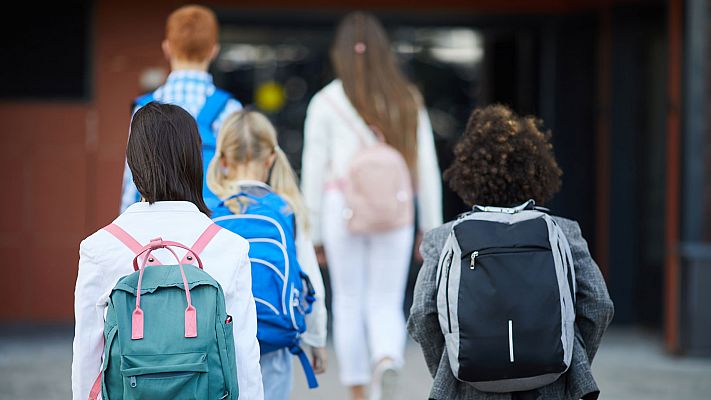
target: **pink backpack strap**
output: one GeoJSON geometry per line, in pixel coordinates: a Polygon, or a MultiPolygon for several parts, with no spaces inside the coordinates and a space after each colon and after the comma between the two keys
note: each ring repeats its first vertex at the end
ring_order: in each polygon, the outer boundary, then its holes
{"type": "MultiPolygon", "coordinates": [[[[103,228],[106,231],[123,243],[126,246],[135,254],[139,254],[143,250],[144,246],[140,244],[137,240],[120,227],[113,223],[103,228]]],[[[149,260],[148,265],[160,265],[160,262],[155,258],[153,258],[153,262],[149,260]]]]}
{"type": "Polygon", "coordinates": [[[100,372],[95,381],[90,391],[88,400],[96,400],[98,397],[99,393],[101,393],[101,383],[102,373],[100,372]]]}
{"type": "Polygon", "coordinates": [[[183,264],[187,263],[192,260],[188,259],[191,253],[196,256],[200,255],[204,249],[210,242],[214,237],[222,228],[218,225],[212,222],[198,238],[191,248],[191,252],[188,252],[183,258],[181,262],[183,264]]]}
{"type": "MultiPolygon", "coordinates": [[[[367,142],[364,140],[362,130],[358,128],[353,120],[346,115],[346,113],[328,93],[322,92],[322,96],[326,101],[336,113],[349,127],[357,136],[362,147],[367,147],[367,142]]],[[[385,142],[385,138],[378,128],[373,126],[369,126],[371,134],[375,135],[376,139],[380,142],[385,142]]]]}
{"type": "Polygon", "coordinates": [[[140,244],[137,240],[120,227],[113,223],[103,228],[105,230],[115,237],[130,249],[134,254],[138,254],[142,250],[144,246],[140,244]]]}

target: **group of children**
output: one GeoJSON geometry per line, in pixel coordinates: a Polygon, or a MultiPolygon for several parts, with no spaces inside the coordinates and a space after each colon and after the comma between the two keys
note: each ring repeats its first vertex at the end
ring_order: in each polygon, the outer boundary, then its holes
{"type": "MultiPolygon", "coordinates": [[[[72,373],[73,399],[118,396],[111,392],[108,355],[112,350],[102,344],[107,305],[112,302],[112,290],[117,281],[128,274],[126,267],[140,247],[157,237],[184,244],[198,243],[200,235],[214,222],[221,227],[198,256],[205,269],[223,288],[226,311],[232,323],[236,360],[236,379],[239,389],[220,398],[261,399],[288,399],[292,390],[292,355],[301,358],[311,386],[317,385],[312,373],[323,373],[327,367],[325,290],[313,245],[310,241],[308,215],[293,170],[278,144],[276,130],[265,116],[257,112],[242,110],[241,103],[214,85],[207,69],[218,52],[216,17],[209,9],[199,6],[184,6],[168,17],[163,51],[170,62],[172,71],[165,84],[155,91],[136,100],[130,129],[120,215],[110,226],[97,232],[82,242],[75,296],[76,327],[72,373]],[[308,359],[301,347],[302,343],[310,348],[308,359]]],[[[155,249],[150,254],[156,260],[170,264],[169,249],[155,249]]],[[[154,375],[168,385],[174,374],[162,372],[154,375]]],[[[121,398],[146,398],[147,392],[126,393],[121,398]]],[[[143,384],[139,379],[134,385],[140,389],[143,384]]]]}
{"type": "MultiPolygon", "coordinates": [[[[355,130],[372,128],[378,138],[400,152],[415,184],[421,232],[441,225],[439,174],[429,120],[419,97],[395,67],[383,29],[371,15],[356,13],[345,18],[334,45],[333,61],[340,78],[316,95],[307,115],[304,157],[305,199],[268,118],[258,112],[242,110],[239,102],[215,86],[207,69],[219,51],[216,18],[208,8],[185,5],[170,15],[162,48],[173,69],[164,86],[136,100],[127,149],[120,217],[82,242],[75,296],[76,325],[72,379],[73,400],[92,398],[160,398],[170,392],[139,392],[146,379],[161,383],[184,399],[203,399],[207,392],[220,394],[220,399],[288,399],[293,385],[292,357],[300,358],[311,387],[317,386],[314,376],[327,368],[324,285],[319,266],[324,244],[333,276],[336,340],[343,383],[350,387],[353,400],[365,399],[368,382],[371,400],[392,398],[406,335],[401,306],[415,230],[412,220],[386,233],[360,235],[350,232],[342,215],[347,211],[340,178],[364,141],[355,130]],[[122,353],[150,333],[148,319],[135,299],[131,330],[114,344],[106,329],[107,309],[115,312],[113,292],[131,271],[127,266],[134,260],[139,287],[132,294],[147,300],[163,286],[140,288],[145,265],[169,264],[172,249],[164,243],[195,245],[182,253],[183,261],[204,268],[224,292],[226,342],[234,341],[237,389],[228,386],[228,373],[217,382],[211,376],[186,378],[187,373],[213,372],[198,362],[158,367],[156,349],[141,349],[137,355],[122,353]],[[384,90],[385,108],[365,100],[368,96],[347,77],[362,73],[357,65],[370,65],[381,62],[380,69],[364,78],[374,93],[384,90]],[[150,360],[145,368],[128,368],[136,357],[150,360]],[[398,113],[381,113],[388,107],[400,108],[398,113]],[[120,370],[123,378],[111,376],[112,369],[120,370]],[[125,389],[111,393],[112,384],[125,389]],[[125,379],[122,386],[109,380],[125,379]],[[331,145],[339,137],[341,147],[331,145]]],[[[467,203],[511,206],[529,199],[545,202],[558,190],[560,173],[547,139],[534,119],[520,118],[501,105],[474,112],[456,152],[456,161],[444,176],[467,203]]],[[[571,242],[581,302],[577,304],[585,321],[575,339],[576,351],[569,374],[577,380],[571,385],[551,384],[545,398],[588,398],[597,391],[588,368],[613,311],[601,277],[574,222],[557,219],[571,242]]],[[[425,263],[419,277],[408,330],[421,345],[435,382],[429,398],[506,399],[481,392],[456,380],[449,371],[444,338],[438,322],[436,298],[440,254],[451,225],[444,225],[426,236],[422,247],[425,263]]],[[[191,309],[190,291],[200,284],[181,269],[188,305],[185,314],[185,340],[202,333],[201,309],[191,309]]]]}

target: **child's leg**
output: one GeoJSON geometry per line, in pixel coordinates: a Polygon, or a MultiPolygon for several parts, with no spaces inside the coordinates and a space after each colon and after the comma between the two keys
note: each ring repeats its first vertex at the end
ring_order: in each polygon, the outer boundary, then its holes
{"type": "Polygon", "coordinates": [[[365,243],[362,237],[353,236],[348,231],[343,216],[344,202],[341,194],[337,192],[327,192],[324,204],[323,230],[324,242],[331,282],[334,336],[334,343],[339,366],[341,382],[347,386],[367,385],[370,380],[371,369],[369,360],[364,316],[365,266],[365,243]]]}
{"type": "Polygon", "coordinates": [[[385,359],[389,359],[397,366],[402,366],[406,335],[406,327],[403,309],[403,304],[412,251],[413,239],[413,226],[403,228],[381,234],[372,235],[369,242],[370,246],[368,262],[368,282],[366,295],[367,303],[367,322],[372,364],[375,365],[385,359]]]}
{"type": "Polygon", "coordinates": [[[261,355],[260,361],[264,390],[264,399],[277,400],[289,400],[293,385],[292,359],[293,357],[287,349],[280,349],[280,350],[261,355]]]}
{"type": "Polygon", "coordinates": [[[413,226],[404,228],[382,234],[372,235],[369,239],[367,300],[367,316],[368,336],[374,368],[370,396],[371,400],[390,400],[396,398],[397,392],[399,370],[404,362],[404,351],[406,335],[406,328],[403,310],[403,303],[413,244],[413,226]]]}

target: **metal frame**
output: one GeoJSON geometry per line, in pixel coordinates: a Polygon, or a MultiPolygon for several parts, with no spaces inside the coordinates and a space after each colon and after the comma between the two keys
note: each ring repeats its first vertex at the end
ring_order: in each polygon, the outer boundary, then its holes
{"type": "Polygon", "coordinates": [[[680,175],[681,132],[682,124],[681,115],[682,93],[683,19],[684,5],[682,0],[670,0],[668,12],[668,38],[669,42],[668,51],[668,80],[667,84],[669,109],[667,114],[666,193],[666,204],[665,217],[666,225],[665,248],[666,252],[665,269],[666,286],[665,295],[665,339],[667,350],[674,352],[679,352],[680,266],[678,243],[680,235],[680,215],[679,211],[680,175]]]}

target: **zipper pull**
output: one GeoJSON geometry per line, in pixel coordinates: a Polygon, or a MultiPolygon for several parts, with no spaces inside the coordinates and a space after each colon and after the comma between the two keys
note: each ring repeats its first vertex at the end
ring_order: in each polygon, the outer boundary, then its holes
{"type": "Polygon", "coordinates": [[[479,254],[479,252],[477,251],[475,251],[471,253],[470,262],[470,268],[471,270],[475,269],[475,266],[476,258],[479,254]]]}
{"type": "Polygon", "coordinates": [[[131,376],[130,379],[130,386],[133,388],[135,388],[137,385],[136,377],[135,376],[131,376]]]}

